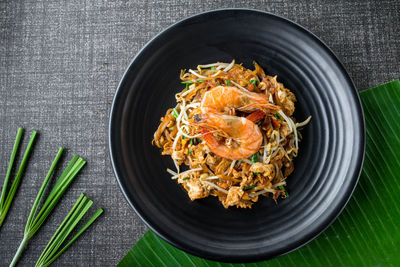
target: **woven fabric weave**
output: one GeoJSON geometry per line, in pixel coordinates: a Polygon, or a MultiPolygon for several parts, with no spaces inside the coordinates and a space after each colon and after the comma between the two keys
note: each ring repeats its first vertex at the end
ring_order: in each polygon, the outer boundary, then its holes
{"type": "Polygon", "coordinates": [[[22,266],[30,266],[35,263],[50,237],[80,194],[84,192],[94,201],[96,206],[104,207],[105,213],[98,222],[55,262],[55,266],[115,266],[147,229],[125,200],[113,175],[107,145],[107,127],[112,98],[122,74],[133,57],[146,42],[169,25],[188,16],[212,9],[232,7],[254,8],[271,12],[288,18],[306,27],[319,37],[334,51],[350,74],[359,91],[400,77],[400,1],[348,1],[344,0],[332,1],[311,0],[307,1],[264,1],[226,0],[182,1],[178,0],[158,1],[105,1],[78,0],[68,1],[9,0],[0,2],[0,180],[2,184],[18,125],[26,128],[24,146],[32,129],[39,130],[40,135],[20,187],[6,221],[0,232],[0,267],[9,264],[22,238],[24,226],[31,206],[53,158],[59,146],[65,146],[68,152],[64,160],[65,165],[75,152],[85,158],[88,164],[72,185],[53,214],[31,241],[20,262],[22,266]]]}

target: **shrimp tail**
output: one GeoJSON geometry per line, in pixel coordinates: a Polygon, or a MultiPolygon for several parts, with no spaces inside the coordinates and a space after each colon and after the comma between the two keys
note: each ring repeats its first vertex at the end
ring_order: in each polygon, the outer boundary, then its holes
{"type": "Polygon", "coordinates": [[[214,147],[218,145],[218,141],[216,139],[210,131],[204,128],[201,131],[201,133],[205,142],[206,142],[212,146],[214,147]]]}
{"type": "Polygon", "coordinates": [[[260,110],[256,111],[247,116],[246,119],[247,119],[255,123],[256,123],[265,117],[266,113],[260,110]]]}

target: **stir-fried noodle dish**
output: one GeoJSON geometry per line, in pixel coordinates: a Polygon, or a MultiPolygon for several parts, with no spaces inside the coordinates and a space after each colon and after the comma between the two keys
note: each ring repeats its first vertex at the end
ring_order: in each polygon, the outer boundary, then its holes
{"type": "Polygon", "coordinates": [[[298,130],[309,122],[311,118],[299,123],[292,117],[295,108],[296,96],[281,83],[277,82],[277,76],[268,76],[258,64],[254,62],[255,70],[250,70],[233,61],[229,63],[217,63],[197,66],[197,70],[182,70],[180,76],[184,89],[176,95],[177,105],[167,111],[154,135],[153,144],[160,148],[163,155],[170,155],[175,164],[176,170],[167,169],[174,179],[183,186],[191,200],[214,196],[218,198],[225,208],[232,206],[240,208],[250,208],[262,196],[272,196],[275,201],[280,197],[285,198],[289,196],[286,190],[286,179],[294,170],[293,158],[297,156],[299,146],[302,136],[298,130]]]}

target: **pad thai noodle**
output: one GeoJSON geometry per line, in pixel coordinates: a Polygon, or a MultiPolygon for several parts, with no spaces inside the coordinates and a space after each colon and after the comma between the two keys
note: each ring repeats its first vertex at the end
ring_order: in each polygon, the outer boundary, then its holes
{"type": "Polygon", "coordinates": [[[296,99],[295,95],[281,83],[277,82],[277,76],[268,76],[258,64],[254,62],[255,70],[247,69],[233,60],[231,63],[216,63],[204,65],[198,65],[196,70],[182,70],[180,76],[184,89],[175,95],[177,105],[167,111],[154,135],[153,144],[160,148],[162,155],[170,155],[177,170],[166,169],[168,173],[187,191],[189,198],[193,200],[207,197],[211,195],[217,197],[225,208],[232,206],[240,208],[250,208],[262,196],[272,196],[275,201],[280,197],[285,198],[289,196],[286,190],[286,179],[294,170],[293,158],[297,156],[300,141],[302,137],[298,129],[306,125],[312,117],[298,124],[293,117],[296,99]]]}

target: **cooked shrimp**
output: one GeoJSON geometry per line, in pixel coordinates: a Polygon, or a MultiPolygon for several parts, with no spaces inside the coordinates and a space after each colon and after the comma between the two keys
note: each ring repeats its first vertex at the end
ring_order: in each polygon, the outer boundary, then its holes
{"type": "Polygon", "coordinates": [[[216,129],[222,131],[235,141],[236,143],[228,147],[228,145],[224,142],[219,142],[209,130],[204,129],[202,132],[204,140],[212,152],[221,157],[236,160],[247,158],[249,157],[258,151],[263,141],[262,133],[257,125],[251,121],[243,117],[239,117],[221,114],[210,111],[209,112],[196,116],[195,120],[200,125],[206,128],[216,129]]]}
{"type": "Polygon", "coordinates": [[[212,109],[216,111],[227,113],[232,109],[236,109],[245,112],[252,112],[257,110],[261,110],[265,112],[269,111],[275,114],[279,111],[279,107],[273,104],[269,103],[268,97],[266,95],[255,93],[250,92],[246,92],[235,87],[225,86],[219,86],[205,93],[201,102],[201,108],[207,108],[212,109]]]}

